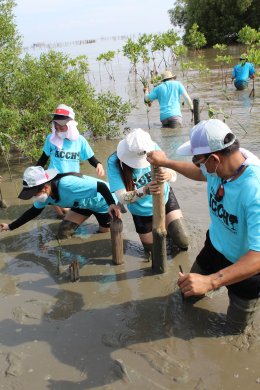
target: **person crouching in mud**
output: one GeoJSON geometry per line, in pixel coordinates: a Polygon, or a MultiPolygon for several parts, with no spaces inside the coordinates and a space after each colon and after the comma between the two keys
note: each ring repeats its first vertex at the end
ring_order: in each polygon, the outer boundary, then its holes
{"type": "Polygon", "coordinates": [[[13,230],[23,225],[39,215],[47,205],[57,205],[63,207],[68,207],[71,209],[60,224],[57,236],[59,239],[64,238],[68,238],[73,234],[80,224],[93,214],[96,218],[99,224],[99,232],[103,233],[110,230],[110,222],[113,212],[116,217],[120,217],[120,210],[116,205],[117,201],[116,197],[112,195],[106,182],[96,178],[71,172],[67,173],[59,174],[55,168],[46,170],[39,166],[33,166],[27,168],[24,173],[23,180],[23,188],[18,197],[23,200],[34,199],[34,205],[16,220],[9,224],[3,223],[0,224],[0,231],[4,231],[13,230]]]}

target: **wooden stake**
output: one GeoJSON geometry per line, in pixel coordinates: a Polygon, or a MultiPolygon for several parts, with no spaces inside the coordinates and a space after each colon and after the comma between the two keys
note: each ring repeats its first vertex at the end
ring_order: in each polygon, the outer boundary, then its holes
{"type": "Polygon", "coordinates": [[[200,122],[200,116],[199,103],[199,99],[193,99],[193,103],[194,115],[194,125],[195,125],[200,122]]]}
{"type": "Polygon", "coordinates": [[[123,254],[123,238],[122,234],[123,228],[123,223],[121,219],[114,216],[113,217],[113,218],[110,225],[110,229],[112,246],[112,259],[114,264],[119,265],[124,263],[123,254]]]}
{"type": "MultiPolygon", "coordinates": [[[[165,215],[164,192],[164,183],[161,183],[160,188],[160,194],[153,195],[153,243],[152,264],[152,268],[155,273],[165,273],[167,270],[167,260],[166,241],[166,237],[167,233],[165,227],[165,215]]],[[[151,166],[152,170],[152,177],[154,181],[156,172],[160,167],[151,166]]]]}

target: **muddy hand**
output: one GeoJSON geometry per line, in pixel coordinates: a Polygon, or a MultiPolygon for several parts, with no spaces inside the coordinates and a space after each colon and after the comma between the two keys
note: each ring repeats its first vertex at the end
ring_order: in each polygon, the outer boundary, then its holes
{"type": "Polygon", "coordinates": [[[112,219],[113,217],[114,219],[114,215],[116,218],[121,218],[121,213],[120,209],[117,205],[113,204],[109,206],[109,208],[108,212],[112,219]]]}
{"type": "Polygon", "coordinates": [[[178,285],[185,297],[194,296],[198,296],[203,295],[213,289],[212,283],[210,275],[202,275],[194,273],[190,273],[184,274],[180,271],[179,274],[178,285]]]}
{"type": "Polygon", "coordinates": [[[5,231],[9,231],[10,229],[9,230],[9,225],[5,223],[1,223],[0,226],[0,232],[5,231]]]}
{"type": "Polygon", "coordinates": [[[148,193],[152,195],[155,194],[160,194],[160,183],[159,185],[157,181],[152,181],[147,185],[149,189],[147,192],[148,193]]]}
{"type": "Polygon", "coordinates": [[[105,172],[103,167],[101,163],[99,163],[96,168],[96,172],[99,177],[101,177],[105,175],[105,172]]]}
{"type": "Polygon", "coordinates": [[[147,161],[151,164],[158,166],[163,166],[164,164],[167,160],[166,154],[162,151],[152,151],[147,153],[147,161]]]}
{"type": "Polygon", "coordinates": [[[161,167],[158,167],[158,169],[156,171],[155,177],[157,182],[160,183],[162,183],[170,180],[172,176],[172,174],[167,170],[161,167]]]}

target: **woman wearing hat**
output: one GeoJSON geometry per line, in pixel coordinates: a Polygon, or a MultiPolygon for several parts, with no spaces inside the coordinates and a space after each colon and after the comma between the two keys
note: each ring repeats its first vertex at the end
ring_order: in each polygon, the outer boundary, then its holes
{"type": "MultiPolygon", "coordinates": [[[[110,156],[107,162],[107,173],[111,191],[115,193],[120,203],[125,204],[132,215],[136,229],[144,248],[146,255],[150,257],[153,239],[152,232],[153,206],[152,197],[152,193],[158,193],[159,187],[156,181],[152,181],[150,164],[146,159],[146,153],[153,150],[159,149],[158,145],[153,141],[148,133],[139,128],[134,130],[127,135],[125,139],[119,142],[116,152],[110,156]]],[[[176,198],[168,182],[176,180],[176,173],[171,170],[162,170],[157,177],[158,181],[165,181],[165,191],[164,196],[165,200],[166,222],[166,228],[175,245],[184,250],[188,249],[188,238],[184,226],[182,213],[176,198]]]]}
{"type": "Polygon", "coordinates": [[[252,63],[248,62],[248,57],[246,53],[245,53],[240,56],[240,63],[236,65],[233,69],[232,74],[232,82],[234,79],[234,84],[237,90],[241,90],[245,89],[248,85],[248,80],[249,78],[254,79],[255,71],[254,66],[252,63]]]}
{"type": "Polygon", "coordinates": [[[96,218],[99,224],[99,232],[107,232],[110,228],[110,217],[114,212],[117,217],[121,217],[119,209],[116,205],[117,200],[115,196],[111,194],[107,183],[96,178],[75,173],[69,173],[59,174],[55,168],[45,170],[39,166],[33,166],[27,168],[24,173],[23,182],[23,188],[18,197],[23,200],[34,199],[34,205],[15,221],[9,224],[4,223],[0,224],[0,231],[14,230],[34,218],[38,216],[47,205],[57,205],[61,207],[67,207],[71,208],[59,226],[58,238],[67,238],[72,235],[79,225],[78,221],[83,222],[93,214],[96,218]]]}
{"type": "Polygon", "coordinates": [[[144,88],[145,97],[144,99],[145,103],[150,103],[157,99],[159,103],[160,107],[160,119],[163,127],[176,128],[182,125],[182,116],[181,112],[180,103],[181,97],[183,97],[193,112],[193,104],[187,92],[182,83],[176,80],[176,76],[169,71],[165,71],[162,77],[162,82],[157,86],[149,93],[149,91],[147,87],[144,88]]]}
{"type": "MultiPolygon", "coordinates": [[[[89,163],[96,168],[96,172],[99,177],[104,176],[104,170],[102,165],[95,157],[92,149],[85,138],[79,134],[77,127],[77,122],[74,120],[75,114],[72,108],[64,104],[59,104],[52,116],[52,133],[47,136],[43,149],[43,152],[40,158],[35,165],[44,167],[50,158],[49,168],[56,168],[60,173],[75,172],[80,172],[80,161],[84,161],[88,160],[89,163]]],[[[60,218],[64,217],[66,210],[56,206],[55,207],[57,214],[60,218]]]]}

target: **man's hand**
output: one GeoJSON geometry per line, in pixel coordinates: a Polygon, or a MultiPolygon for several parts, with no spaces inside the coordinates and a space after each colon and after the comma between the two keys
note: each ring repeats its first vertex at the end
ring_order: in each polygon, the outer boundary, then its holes
{"type": "Polygon", "coordinates": [[[109,206],[109,208],[108,212],[112,219],[115,215],[116,218],[121,218],[121,213],[120,209],[117,205],[113,204],[109,206]]]}
{"type": "Polygon", "coordinates": [[[154,165],[159,166],[164,166],[167,160],[166,154],[162,151],[152,151],[147,153],[147,161],[154,165]]]}
{"type": "Polygon", "coordinates": [[[5,223],[1,223],[0,226],[0,232],[5,231],[11,230],[9,228],[9,225],[5,223]]]}
{"type": "Polygon", "coordinates": [[[212,290],[213,290],[213,286],[211,276],[209,275],[203,275],[194,273],[190,273],[184,274],[180,272],[179,273],[178,285],[185,297],[194,296],[198,296],[203,295],[208,292],[212,290]]]}
{"type": "Polygon", "coordinates": [[[105,172],[103,167],[101,163],[98,163],[96,168],[96,172],[99,177],[100,177],[104,176],[105,172]]]}
{"type": "Polygon", "coordinates": [[[144,87],[143,90],[144,93],[147,94],[149,93],[149,91],[148,87],[144,87]]]}

